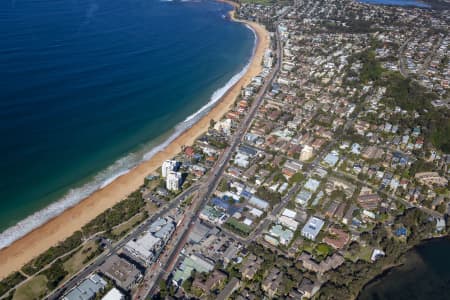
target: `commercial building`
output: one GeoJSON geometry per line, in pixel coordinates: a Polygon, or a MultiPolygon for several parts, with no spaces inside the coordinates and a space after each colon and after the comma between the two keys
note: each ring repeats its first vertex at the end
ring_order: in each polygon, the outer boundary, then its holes
{"type": "Polygon", "coordinates": [[[150,264],[155,258],[155,253],[162,245],[161,239],[154,236],[149,232],[146,233],[137,239],[130,241],[123,247],[135,257],[139,259],[146,265],[150,264]]]}
{"type": "Polygon", "coordinates": [[[102,264],[100,268],[100,272],[112,280],[113,280],[116,285],[125,290],[129,290],[142,278],[142,274],[135,265],[122,258],[117,255],[112,255],[102,264]]]}
{"type": "Polygon", "coordinates": [[[172,234],[175,230],[176,225],[173,219],[169,217],[165,217],[167,218],[160,218],[151,224],[149,228],[149,232],[153,234],[153,236],[162,240],[164,244],[166,243],[172,234]]]}
{"type": "Polygon", "coordinates": [[[61,299],[66,300],[89,300],[94,299],[97,293],[102,290],[106,287],[107,283],[104,279],[97,274],[92,274],[78,285],[74,288],[61,299]]]}
{"type": "Polygon", "coordinates": [[[194,244],[198,244],[206,238],[209,234],[212,228],[211,228],[204,223],[200,221],[197,221],[191,231],[189,235],[189,241],[194,244]]]}
{"type": "Polygon", "coordinates": [[[190,277],[193,270],[197,271],[198,273],[209,272],[214,269],[214,262],[207,259],[194,254],[193,254],[188,257],[186,257],[175,272],[172,280],[175,284],[179,285],[185,280],[190,277]]]}
{"type": "Polygon", "coordinates": [[[243,168],[247,169],[250,163],[249,158],[250,157],[245,154],[241,153],[237,153],[237,154],[234,159],[234,163],[238,166],[242,168],[243,168]]]}
{"type": "Polygon", "coordinates": [[[101,299],[104,300],[124,300],[125,298],[125,297],[118,289],[114,288],[113,288],[101,299]]]}
{"type": "Polygon", "coordinates": [[[148,231],[146,232],[138,238],[130,241],[123,248],[133,256],[141,261],[146,265],[151,264],[156,258],[159,254],[160,250],[164,247],[170,237],[173,233],[176,227],[174,222],[172,218],[166,217],[168,218],[160,218],[158,219],[150,225],[148,231]]]}

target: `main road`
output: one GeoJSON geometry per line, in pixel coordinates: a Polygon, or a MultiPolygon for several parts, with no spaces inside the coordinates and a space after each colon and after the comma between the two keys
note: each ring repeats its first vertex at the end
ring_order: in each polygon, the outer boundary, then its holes
{"type": "Polygon", "coordinates": [[[277,30],[275,35],[277,46],[277,58],[275,66],[267,77],[263,85],[257,94],[248,112],[237,129],[230,143],[230,146],[226,148],[220,157],[216,166],[212,169],[207,182],[200,188],[198,200],[194,205],[196,206],[193,212],[186,215],[185,221],[187,225],[185,230],[178,238],[176,243],[166,255],[167,259],[162,265],[158,274],[153,277],[152,284],[149,284],[145,292],[139,292],[139,295],[135,295],[134,299],[141,299],[154,294],[157,288],[156,283],[163,279],[165,274],[169,274],[172,270],[187,240],[191,230],[201,211],[216,188],[228,162],[231,159],[232,155],[240,143],[244,134],[249,127],[256,113],[258,108],[261,104],[267,91],[272,85],[274,79],[280,70],[281,52],[281,43],[277,30]]]}
{"type": "Polygon", "coordinates": [[[115,244],[110,246],[108,251],[105,252],[99,256],[93,262],[77,273],[60,287],[51,294],[46,297],[46,299],[53,300],[60,299],[68,291],[76,286],[91,273],[97,270],[98,267],[102,265],[109,256],[118,252],[126,243],[142,234],[146,230],[148,229],[149,225],[159,218],[164,216],[171,210],[179,206],[181,202],[199,189],[199,184],[190,187],[165,206],[159,211],[133,230],[133,231],[115,244]]]}

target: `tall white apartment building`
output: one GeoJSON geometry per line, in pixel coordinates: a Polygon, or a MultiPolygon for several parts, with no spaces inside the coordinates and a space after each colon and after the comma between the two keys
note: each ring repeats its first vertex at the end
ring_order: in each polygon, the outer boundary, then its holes
{"type": "Polygon", "coordinates": [[[170,171],[167,173],[166,182],[166,188],[171,191],[178,191],[181,186],[182,180],[182,175],[180,172],[170,171]]]}
{"type": "Polygon", "coordinates": [[[162,177],[165,179],[170,171],[175,171],[175,170],[177,163],[175,160],[167,160],[163,162],[162,167],[162,177]]]}

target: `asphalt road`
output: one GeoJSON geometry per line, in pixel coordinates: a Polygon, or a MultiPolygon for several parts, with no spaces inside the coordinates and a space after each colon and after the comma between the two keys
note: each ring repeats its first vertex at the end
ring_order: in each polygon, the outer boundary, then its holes
{"type": "MultiPolygon", "coordinates": [[[[198,218],[201,211],[208,201],[209,198],[215,190],[220,178],[224,171],[227,164],[237,147],[241,142],[243,136],[247,129],[250,125],[256,113],[258,108],[261,104],[268,89],[272,84],[275,77],[280,70],[281,52],[281,42],[276,31],[277,47],[277,61],[275,66],[258,93],[253,102],[248,114],[244,118],[244,119],[240,124],[231,142],[231,144],[222,154],[217,165],[213,169],[207,182],[205,189],[201,188],[199,194],[201,195],[198,207],[188,220],[190,225],[188,227],[183,233],[177,244],[173,249],[168,259],[153,282],[158,283],[165,275],[170,273],[178,258],[180,253],[184,246],[187,240],[194,223],[198,218]],[[206,192],[202,195],[202,191],[206,192]]],[[[153,295],[156,291],[158,287],[154,285],[148,288],[148,295],[153,295]]]]}
{"type": "MultiPolygon", "coordinates": [[[[154,282],[157,283],[165,274],[170,272],[169,266],[173,266],[186,242],[189,234],[194,224],[193,220],[198,219],[200,212],[206,204],[209,198],[215,190],[220,178],[224,171],[227,164],[237,147],[240,143],[243,136],[250,124],[263,100],[264,96],[280,69],[280,63],[281,59],[277,59],[276,65],[271,73],[258,93],[248,113],[240,124],[229,147],[223,152],[218,162],[212,170],[206,183],[201,186],[196,185],[189,188],[155,214],[148,219],[124,238],[114,245],[108,245],[109,250],[101,255],[93,262],[80,271],[54,292],[45,298],[48,299],[60,299],[64,294],[72,289],[76,286],[85,278],[100,267],[109,256],[116,253],[129,241],[137,237],[145,231],[152,222],[165,215],[171,210],[179,205],[182,200],[198,190],[200,196],[200,200],[194,212],[188,213],[185,218],[185,224],[189,224],[178,239],[178,243],[173,248],[166,263],[161,269],[154,282]]],[[[144,291],[138,293],[146,296],[155,291],[155,286],[148,286],[144,291]]],[[[276,32],[277,44],[277,57],[281,58],[281,43],[276,32]]]]}
{"type": "Polygon", "coordinates": [[[46,297],[46,299],[53,300],[60,299],[67,292],[76,286],[85,278],[103,264],[108,257],[116,253],[129,241],[137,237],[148,229],[149,225],[157,219],[167,214],[171,210],[178,206],[184,198],[189,196],[200,188],[197,184],[189,188],[160,210],[160,211],[153,215],[121,240],[117,243],[113,245],[108,245],[109,251],[101,255],[92,263],[80,271],[53,293],[46,297]]]}

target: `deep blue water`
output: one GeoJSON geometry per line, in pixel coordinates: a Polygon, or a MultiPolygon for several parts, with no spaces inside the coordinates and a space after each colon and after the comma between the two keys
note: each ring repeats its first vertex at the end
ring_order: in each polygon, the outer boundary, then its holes
{"type": "Polygon", "coordinates": [[[445,300],[450,299],[448,291],[450,284],[450,261],[449,257],[450,249],[450,238],[429,241],[409,252],[406,256],[406,261],[404,265],[398,268],[394,269],[385,276],[369,284],[362,292],[358,300],[388,300],[392,299],[401,300],[445,300]]]}
{"type": "Polygon", "coordinates": [[[174,130],[175,126],[207,103],[214,92],[245,67],[252,54],[254,39],[253,33],[243,25],[229,21],[224,16],[232,8],[228,5],[211,1],[193,2],[161,2],[157,0],[4,0],[0,4],[0,232],[64,196],[72,202],[95,187],[85,185],[95,179],[97,186],[115,174],[125,170],[141,159],[143,154],[174,130]],[[67,194],[69,190],[84,185],[84,189],[78,189],[67,194]],[[131,152],[137,154],[125,156],[131,152]]]}
{"type": "Polygon", "coordinates": [[[417,0],[359,0],[360,2],[370,4],[384,5],[397,6],[407,6],[424,8],[428,8],[431,6],[430,5],[424,2],[417,0]]]}

